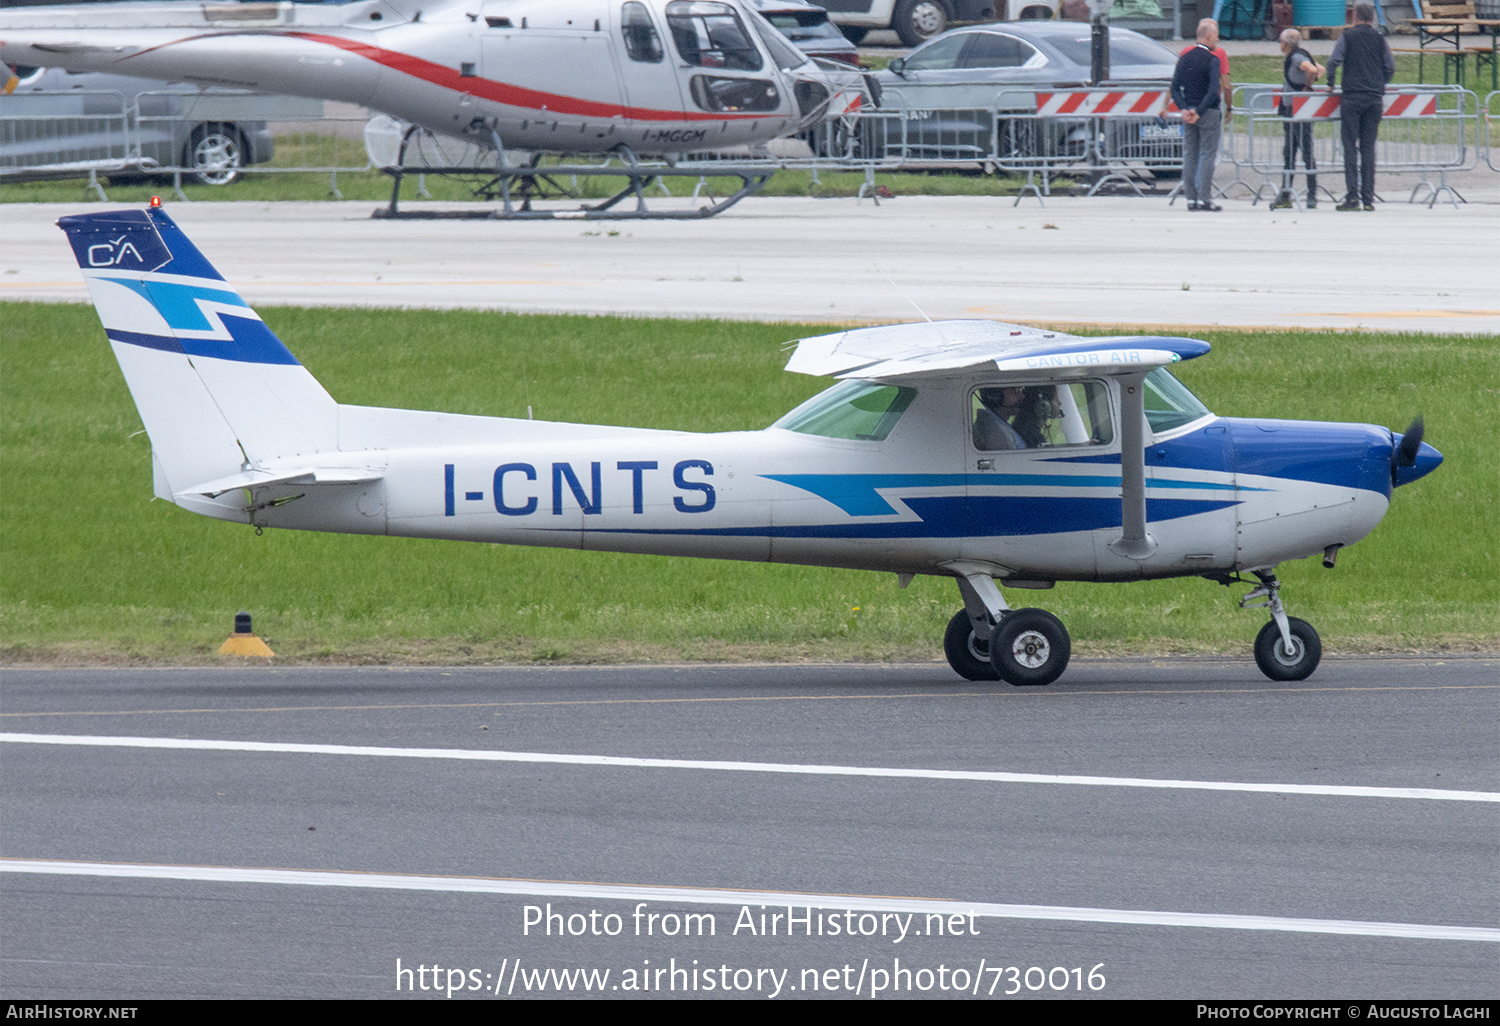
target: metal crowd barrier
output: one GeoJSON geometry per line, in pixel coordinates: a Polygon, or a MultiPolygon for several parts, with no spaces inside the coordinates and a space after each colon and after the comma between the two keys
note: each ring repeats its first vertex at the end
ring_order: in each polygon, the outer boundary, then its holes
{"type": "Polygon", "coordinates": [[[868,187],[873,188],[875,171],[978,169],[1028,175],[1021,194],[1048,195],[1054,176],[1091,177],[1090,195],[1112,182],[1124,184],[1138,192],[1147,171],[1154,178],[1180,178],[1182,158],[1181,122],[1162,117],[1169,104],[1167,83],[1142,82],[1073,88],[1005,90],[990,107],[965,109],[864,109],[823,123],[801,138],[802,150],[783,148],[781,154],[743,150],[685,155],[676,166],[701,167],[710,175],[715,164],[764,162],[779,168],[865,171],[868,187]]]}
{"type": "Polygon", "coordinates": [[[1495,141],[1494,136],[1496,119],[1500,119],[1500,91],[1493,91],[1485,97],[1483,109],[1479,112],[1483,127],[1483,135],[1487,166],[1493,171],[1500,171],[1500,167],[1496,164],[1495,141]]]}
{"type": "Polygon", "coordinates": [[[141,174],[172,175],[175,196],[182,200],[184,179],[223,185],[244,174],[328,173],[332,193],[338,198],[337,173],[367,171],[371,167],[363,142],[364,116],[329,117],[321,100],[229,92],[145,91],[130,99],[118,91],[75,90],[19,92],[0,98],[0,180],[89,177],[89,187],[105,201],[99,175],[141,174]]]}
{"type": "Polygon", "coordinates": [[[184,177],[218,185],[239,175],[303,173],[329,174],[331,193],[341,200],[337,182],[338,172],[363,172],[371,168],[362,137],[367,118],[329,116],[322,100],[270,95],[217,93],[143,92],[136,98],[136,129],[142,139],[175,134],[180,140],[187,126],[186,140],[177,148],[178,160],[158,167],[160,172],[173,174],[176,198],[186,199],[181,188],[184,177]],[[230,157],[238,149],[240,160],[230,157]]]}
{"type": "Polygon", "coordinates": [[[96,175],[144,167],[139,148],[133,145],[128,111],[123,93],[110,91],[83,92],[58,90],[21,93],[0,97],[0,183],[25,175],[34,178],[88,177],[90,186],[102,201],[105,197],[96,175]]]}
{"type": "MultiPolygon", "coordinates": [[[[1458,86],[1395,85],[1388,88],[1376,149],[1376,174],[1419,174],[1423,177],[1412,190],[1411,203],[1425,190],[1430,191],[1429,207],[1445,192],[1455,205],[1460,197],[1446,179],[1446,173],[1474,169],[1478,159],[1475,94],[1458,86]]],[[[1344,157],[1338,113],[1340,94],[1323,92],[1288,93],[1266,86],[1236,86],[1236,113],[1233,130],[1227,133],[1220,159],[1261,177],[1260,184],[1242,183],[1253,192],[1256,201],[1276,194],[1305,172],[1300,156],[1290,179],[1285,176],[1284,153],[1288,126],[1310,132],[1317,175],[1334,177],[1333,187],[1343,188],[1344,157]],[[1283,94],[1293,112],[1287,118],[1280,114],[1283,94]]],[[[1293,197],[1300,203],[1298,190],[1292,189],[1293,197]]],[[[1330,197],[1339,195],[1323,185],[1330,197]]]]}
{"type": "MultiPolygon", "coordinates": [[[[1145,180],[1181,177],[1182,131],[1163,81],[1080,87],[1030,87],[999,91],[989,107],[957,110],[860,109],[822,123],[801,137],[761,147],[679,155],[672,164],[712,176],[716,167],[864,171],[867,193],[874,195],[876,172],[957,169],[1026,175],[1022,193],[1042,200],[1058,175],[1091,180],[1090,195],[1114,183],[1137,191],[1145,180]]],[[[114,173],[171,174],[179,199],[184,178],[227,178],[242,174],[327,173],[334,196],[338,196],[337,173],[370,170],[364,117],[329,117],[321,101],[249,94],[146,92],[129,101],[120,92],[58,92],[0,96],[0,182],[18,177],[82,177],[105,199],[96,175],[114,173]],[[242,158],[237,170],[229,156],[237,148],[242,158]]],[[[1482,144],[1488,168],[1498,170],[1493,144],[1493,121],[1500,92],[1488,94],[1482,112],[1474,93],[1456,86],[1392,86],[1377,148],[1377,172],[1421,174],[1411,198],[1430,189],[1429,206],[1443,193],[1459,200],[1444,175],[1476,167],[1482,144]]],[[[1289,94],[1296,108],[1290,119],[1280,116],[1275,85],[1236,86],[1235,111],[1222,136],[1221,162],[1234,168],[1234,179],[1218,187],[1221,194],[1239,185],[1258,200],[1282,188],[1284,128],[1289,122],[1310,125],[1318,174],[1335,177],[1326,185],[1341,189],[1343,165],[1335,98],[1326,93],[1289,94]]],[[[451,154],[434,154],[434,167],[451,161],[451,154]]]]}

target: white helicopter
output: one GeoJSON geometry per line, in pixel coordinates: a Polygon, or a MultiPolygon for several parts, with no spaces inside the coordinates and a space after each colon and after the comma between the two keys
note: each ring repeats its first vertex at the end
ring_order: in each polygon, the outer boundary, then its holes
{"type": "Polygon", "coordinates": [[[1204,341],[1170,337],[1085,338],[989,321],[944,321],[856,329],[798,341],[787,370],[842,379],[763,430],[709,434],[547,422],[339,405],[159,208],[66,216],[58,224],[67,233],[152,445],[155,494],[190,511],[255,527],[406,536],[791,563],[894,572],[904,586],[918,573],[954,577],[965,604],[948,625],[944,651],[964,678],[1044,686],[1059,677],[1069,661],[1070,638],[1058,619],[1041,609],[1010,609],[999,588],[1047,589],[1057,580],[1115,581],[1200,575],[1228,585],[1247,572],[1257,585],[1240,603],[1267,607],[1271,616],[1254,645],[1257,664],[1273,680],[1302,680],[1317,667],[1322,645],[1310,624],[1285,615],[1274,570],[1280,562],[1321,554],[1331,568],[1340,548],[1364,538],[1384,516],[1393,489],[1433,471],[1443,457],[1423,441],[1420,417],[1403,436],[1372,425],[1219,418],[1166,369],[1210,350],[1204,341]]]}
{"type": "MultiPolygon", "coordinates": [[[[624,157],[632,186],[614,200],[639,193],[640,181],[662,173],[631,174],[637,157],[751,146],[791,134],[860,100],[861,77],[813,63],[743,0],[359,0],[341,4],[209,1],[200,3],[134,2],[26,7],[0,11],[0,60],[10,65],[49,66],[76,72],[101,72],[357,103],[438,134],[462,137],[499,152],[503,175],[505,148],[568,154],[616,153],[624,157]]],[[[590,164],[587,174],[609,173],[590,164]]],[[[497,164],[476,169],[494,175],[497,164]]]]}

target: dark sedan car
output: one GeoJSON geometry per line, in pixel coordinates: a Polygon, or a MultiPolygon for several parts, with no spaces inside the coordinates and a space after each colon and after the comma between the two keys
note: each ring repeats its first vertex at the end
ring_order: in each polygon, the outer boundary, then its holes
{"type": "Polygon", "coordinates": [[[752,0],[754,8],[795,45],[800,50],[810,57],[835,61],[859,68],[860,62],[858,49],[829,18],[828,12],[822,7],[796,0],[752,0]]]}
{"type": "MultiPolygon", "coordinates": [[[[1090,25],[1081,22],[1030,21],[981,25],[951,31],[896,59],[874,76],[881,89],[881,108],[902,110],[907,123],[901,143],[907,156],[961,158],[966,151],[978,156],[1082,156],[1087,149],[1089,124],[1083,120],[999,121],[1000,140],[993,135],[997,119],[981,114],[985,111],[1035,112],[1038,88],[1083,87],[1090,79],[1090,25]]],[[[1180,125],[1160,123],[1155,117],[1107,119],[1102,150],[1107,159],[1133,162],[1168,173],[1180,164],[1180,125]]],[[[1160,83],[1163,89],[1172,77],[1178,54],[1160,43],[1129,29],[1110,28],[1110,83],[1160,83]]],[[[891,140],[883,146],[889,156],[891,140]]]]}

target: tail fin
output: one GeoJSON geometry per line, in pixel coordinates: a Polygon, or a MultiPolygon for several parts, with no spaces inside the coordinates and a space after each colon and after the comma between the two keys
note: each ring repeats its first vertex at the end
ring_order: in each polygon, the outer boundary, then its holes
{"type": "Polygon", "coordinates": [[[164,211],[153,208],[62,217],[58,224],[67,234],[153,447],[154,492],[167,500],[195,486],[258,467],[266,461],[337,450],[337,404],[192,244],[164,211]]]}

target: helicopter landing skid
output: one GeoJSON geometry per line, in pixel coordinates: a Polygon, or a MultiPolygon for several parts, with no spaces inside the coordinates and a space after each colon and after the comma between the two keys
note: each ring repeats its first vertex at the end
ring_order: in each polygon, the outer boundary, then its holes
{"type": "Polygon", "coordinates": [[[395,180],[389,205],[372,212],[376,219],[611,220],[659,219],[703,219],[716,215],[763,187],[775,170],[761,166],[753,168],[725,166],[681,168],[664,165],[640,165],[632,158],[626,164],[488,167],[444,168],[440,173],[449,176],[484,177],[488,180],[474,191],[484,199],[500,199],[502,208],[451,210],[399,209],[399,193],[403,175],[435,173],[433,168],[393,167],[382,169],[395,180]],[[736,192],[690,210],[655,210],[648,207],[645,189],[662,178],[703,178],[708,175],[740,179],[741,186],[736,192]],[[625,187],[607,199],[570,210],[533,209],[532,200],[577,196],[557,180],[573,176],[625,178],[625,187]],[[632,209],[616,209],[619,204],[633,197],[635,201],[632,209]]]}

